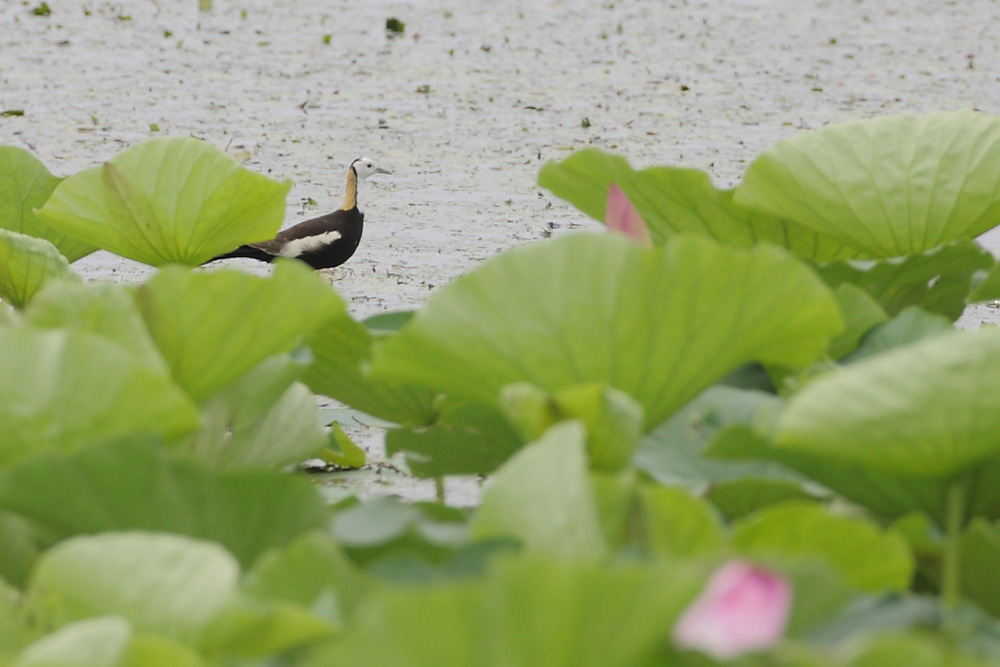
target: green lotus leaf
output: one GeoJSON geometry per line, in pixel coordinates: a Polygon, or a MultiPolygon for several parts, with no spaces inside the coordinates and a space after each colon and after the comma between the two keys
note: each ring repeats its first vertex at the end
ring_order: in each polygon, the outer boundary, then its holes
{"type": "Polygon", "coordinates": [[[661,656],[669,630],[703,582],[702,571],[686,563],[643,563],[628,559],[614,567],[597,567],[556,559],[528,558],[502,563],[484,580],[468,579],[432,586],[385,587],[373,595],[369,604],[342,639],[303,664],[315,667],[330,665],[389,665],[401,667],[481,665],[485,667],[573,665],[579,667],[630,665],[679,664],[661,656]]]}
{"type": "Polygon", "coordinates": [[[1000,117],[969,111],[892,116],[828,126],[780,141],[751,164],[734,194],[735,203],[770,215],[791,219],[803,226],[878,257],[896,257],[922,252],[960,238],[973,238],[1000,223],[1000,117]]]}
{"type": "Polygon", "coordinates": [[[990,253],[969,239],[962,239],[917,254],[877,260],[834,262],[818,268],[818,272],[828,284],[834,287],[852,284],[868,292],[891,317],[914,304],[929,312],[942,314],[954,321],[961,315],[968,302],[973,279],[976,274],[993,266],[995,262],[990,253]]]}
{"type": "Polygon", "coordinates": [[[83,448],[73,452],[49,452],[27,458],[0,469],[0,506],[31,521],[52,537],[61,539],[81,534],[135,530],[181,534],[222,544],[246,568],[269,549],[281,548],[302,533],[325,526],[330,519],[323,502],[309,482],[272,471],[215,471],[196,461],[172,457],[161,449],[145,441],[121,441],[83,448]]]}
{"type": "Polygon", "coordinates": [[[59,279],[80,281],[79,277],[70,267],[65,257],[48,241],[23,234],[0,229],[0,299],[18,308],[24,308],[49,280],[59,279]]]}
{"type": "Polygon", "coordinates": [[[953,332],[955,328],[949,319],[941,315],[929,313],[916,306],[909,306],[892,319],[875,327],[866,334],[857,349],[842,359],[840,363],[852,363],[868,357],[877,355],[894,348],[916,342],[922,339],[953,332]]]}
{"type": "Polygon", "coordinates": [[[277,355],[266,360],[202,403],[202,428],[181,445],[202,461],[221,469],[262,468],[279,469],[302,461],[318,453],[328,441],[318,415],[315,395],[297,381],[305,365],[288,355],[277,355]]]}
{"type": "Polygon", "coordinates": [[[835,359],[840,359],[857,348],[860,340],[872,328],[886,321],[888,317],[880,305],[864,290],[850,283],[845,283],[838,286],[835,291],[835,295],[840,306],[845,324],[844,331],[833,339],[830,344],[828,350],[829,355],[835,359]]]}
{"type": "Polygon", "coordinates": [[[377,379],[435,387],[452,397],[497,405],[501,388],[514,382],[528,382],[550,392],[589,382],[599,382],[627,393],[644,407],[647,428],[660,423],[711,384],[744,363],[754,359],[794,368],[813,361],[841,328],[840,311],[829,289],[793,256],[771,245],[749,250],[723,246],[691,236],[678,237],[661,249],[644,249],[617,235],[575,234],[505,253],[438,291],[406,326],[375,349],[371,375],[377,379]]]}
{"type": "Polygon", "coordinates": [[[79,171],[59,184],[45,204],[35,212],[43,222],[73,238],[88,241],[124,257],[155,266],[176,262],[195,266],[244,243],[267,240],[277,232],[285,215],[285,198],[291,181],[277,182],[243,168],[225,153],[195,138],[154,138],[125,150],[101,166],[79,171]]]}
{"type": "MultiPolygon", "coordinates": [[[[949,492],[955,481],[950,477],[917,477],[910,474],[899,474],[866,464],[841,462],[824,452],[808,452],[774,445],[773,439],[755,429],[742,425],[731,425],[716,433],[705,449],[706,456],[725,460],[718,463],[760,467],[762,461],[777,463],[804,478],[811,479],[855,504],[870,509],[875,515],[891,520],[917,511],[928,514],[943,530],[949,507],[949,492]]],[[[994,455],[970,467],[962,477],[969,492],[966,502],[968,516],[1000,519],[1000,455],[994,455]]]]}
{"type": "Polygon", "coordinates": [[[129,645],[133,638],[133,631],[127,620],[120,616],[101,616],[72,623],[44,637],[26,648],[20,655],[16,663],[17,667],[121,667],[126,664],[129,645]]]}
{"type": "Polygon", "coordinates": [[[728,461],[705,457],[703,449],[724,431],[736,429],[749,436],[750,427],[761,414],[778,413],[783,401],[773,393],[716,385],[706,390],[668,420],[657,426],[642,439],[632,465],[647,474],[662,485],[683,487],[696,494],[702,495],[724,483],[750,478],[763,478],[801,484],[806,478],[779,464],[759,461],[728,461]]]}
{"type": "Polygon", "coordinates": [[[595,561],[606,555],[607,547],[600,526],[593,492],[587,474],[586,433],[582,423],[568,420],[554,426],[539,440],[515,454],[495,475],[477,512],[472,528],[474,536],[479,539],[491,537],[514,537],[521,540],[528,552],[549,554],[584,561],[595,561]]]}
{"type": "MultiPolygon", "coordinates": [[[[335,399],[369,414],[392,422],[409,425],[426,425],[435,420],[436,412],[432,405],[436,393],[425,387],[381,382],[371,377],[366,371],[377,336],[367,326],[355,321],[346,312],[309,335],[308,342],[314,358],[302,381],[315,392],[335,399]]],[[[396,323],[410,320],[410,313],[391,313],[374,322],[396,323]]]]}
{"type": "Polygon", "coordinates": [[[279,261],[268,279],[233,270],[222,270],[210,273],[192,272],[177,266],[164,268],[136,291],[136,300],[150,333],[165,358],[175,380],[196,400],[202,400],[224,387],[268,357],[289,350],[313,331],[344,310],[343,303],[322,279],[301,262],[279,261]]]}
{"type": "Polygon", "coordinates": [[[872,357],[815,379],[790,399],[778,422],[775,445],[786,450],[821,455],[839,463],[855,464],[900,475],[943,478],[954,474],[1000,452],[1000,412],[992,408],[993,397],[1000,394],[1000,331],[985,329],[937,336],[872,357]]]}
{"type": "Polygon", "coordinates": [[[736,525],[732,541],[733,548],[739,552],[751,554],[813,555],[823,559],[838,569],[845,579],[863,590],[878,592],[889,590],[904,591],[908,586],[914,570],[913,558],[904,539],[894,532],[883,532],[873,523],[866,519],[837,516],[821,505],[806,501],[790,501],[764,509],[736,525]]]}
{"type": "Polygon", "coordinates": [[[45,203],[61,180],[51,174],[39,160],[26,150],[11,146],[0,146],[0,228],[48,240],[70,263],[91,253],[98,248],[88,242],[76,240],[61,233],[39,220],[33,211],[45,203]]]}
{"type": "Polygon", "coordinates": [[[862,253],[858,249],[831,238],[822,236],[794,222],[747,209],[734,203],[731,190],[719,190],[712,183],[709,175],[700,170],[674,167],[655,167],[638,171],[632,169],[625,158],[592,147],[575,153],[563,161],[546,163],[539,172],[538,183],[595,219],[603,221],[610,184],[617,184],[640,213],[650,230],[654,242],[661,245],[676,234],[687,232],[703,235],[724,244],[747,246],[768,242],[785,247],[802,256],[819,261],[859,257],[862,253]]]}
{"type": "Polygon", "coordinates": [[[136,631],[162,636],[196,647],[212,623],[232,601],[236,593],[240,568],[233,556],[220,546],[179,535],[127,532],[75,537],[59,544],[44,555],[35,570],[30,588],[31,594],[56,616],[78,620],[108,615],[123,616],[136,631]]]}
{"type": "Polygon", "coordinates": [[[985,610],[994,616],[1000,615],[1000,583],[994,575],[1000,565],[1000,532],[995,525],[981,519],[975,519],[967,528],[961,536],[960,545],[961,588],[964,596],[974,601],[985,610]]]}
{"type": "Polygon", "coordinates": [[[47,285],[38,293],[24,313],[26,321],[33,326],[41,328],[63,328],[86,331],[108,339],[131,352],[136,359],[143,362],[151,368],[166,374],[168,370],[166,364],[152,339],[136,306],[132,287],[113,283],[90,283],[57,281],[47,285]]]}
{"type": "Polygon", "coordinates": [[[27,327],[0,328],[0,453],[0,465],[37,449],[55,447],[67,449],[94,442],[141,433],[173,440],[193,430],[198,424],[198,411],[188,397],[164,374],[151,369],[123,348],[101,337],[81,331],[39,330],[27,327]]]}
{"type": "Polygon", "coordinates": [[[410,472],[419,477],[442,477],[446,475],[490,474],[523,445],[522,440],[496,408],[477,403],[466,402],[444,409],[436,422],[428,427],[398,428],[387,431],[385,439],[386,454],[390,456],[402,451],[406,456],[410,472]]]}

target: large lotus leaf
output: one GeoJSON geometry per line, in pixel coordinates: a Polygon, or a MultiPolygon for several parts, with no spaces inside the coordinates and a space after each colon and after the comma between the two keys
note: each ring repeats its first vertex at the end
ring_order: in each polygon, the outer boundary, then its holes
{"type": "Polygon", "coordinates": [[[0,427],[0,465],[37,449],[48,447],[71,448],[85,444],[138,433],[156,435],[169,441],[194,430],[198,422],[198,411],[188,397],[164,374],[149,368],[123,348],[103,338],[82,331],[40,330],[26,327],[0,329],[0,427]]]}
{"type": "Polygon", "coordinates": [[[1000,330],[984,330],[938,336],[867,359],[816,379],[791,398],[780,418],[776,434],[776,446],[790,450],[822,455],[841,463],[856,464],[901,475],[948,477],[1000,451],[1000,412],[992,408],[994,396],[1000,395],[1000,330]]]}
{"type": "MultiPolygon", "coordinates": [[[[886,519],[893,519],[918,511],[932,517],[942,529],[947,518],[949,489],[953,484],[952,478],[920,477],[896,474],[870,465],[843,463],[824,453],[814,453],[777,447],[769,437],[747,426],[733,425],[719,431],[706,447],[706,455],[734,461],[761,460],[779,463],[886,519]]],[[[963,476],[968,492],[966,504],[968,517],[1000,518],[1000,454],[980,462],[966,471],[963,476]]]]}
{"type": "Polygon", "coordinates": [[[435,420],[436,410],[431,406],[436,394],[429,389],[413,385],[386,383],[371,378],[366,371],[376,337],[368,328],[352,319],[346,312],[312,333],[308,339],[314,358],[302,381],[316,393],[328,396],[371,415],[397,423],[416,426],[428,424],[435,420]]]}
{"type": "Polygon", "coordinates": [[[685,564],[639,564],[628,562],[612,568],[573,564],[563,560],[530,558],[505,563],[486,580],[469,580],[434,586],[387,587],[375,593],[344,637],[303,664],[315,667],[330,665],[391,665],[395,667],[441,666],[526,667],[563,665],[588,666],[673,664],[650,659],[662,651],[670,630],[683,608],[703,583],[702,571],[685,564]]]}
{"type": "Polygon", "coordinates": [[[786,247],[802,256],[819,261],[856,257],[861,254],[859,250],[834,239],[822,236],[794,222],[747,209],[734,203],[731,190],[719,190],[712,183],[709,175],[700,170],[674,167],[655,167],[639,171],[633,170],[625,158],[591,148],[577,152],[561,162],[547,162],[539,173],[539,183],[597,220],[604,221],[609,188],[612,183],[617,184],[642,216],[656,244],[662,244],[677,233],[690,232],[707,236],[721,243],[744,246],[767,242],[786,247]]]}
{"type": "Polygon", "coordinates": [[[908,587],[914,568],[913,558],[905,541],[898,533],[883,532],[871,521],[860,518],[837,516],[821,505],[803,501],[792,501],[764,509],[735,526],[732,545],[739,552],[754,555],[774,554],[791,555],[811,554],[826,560],[854,585],[869,592],[902,591],[908,587]]]}
{"type": "Polygon", "coordinates": [[[518,452],[497,473],[485,493],[472,527],[474,536],[478,538],[499,537],[515,537],[521,540],[529,552],[557,555],[567,558],[593,561],[605,555],[606,546],[598,520],[593,491],[588,480],[584,428],[578,421],[568,421],[554,426],[537,442],[518,452]]]}
{"type": "Polygon", "coordinates": [[[12,146],[0,146],[0,228],[48,240],[70,263],[93,252],[97,247],[88,242],[76,240],[56,231],[38,219],[33,210],[44,204],[61,180],[50,173],[41,162],[26,150],[12,146]]]}
{"type": "Polygon", "coordinates": [[[828,126],[780,141],[751,164],[735,193],[735,203],[775,216],[789,218],[817,232],[862,249],[876,257],[895,257],[921,252],[960,238],[973,238],[1000,223],[1000,117],[967,111],[901,115],[828,126]]]}
{"type": "Polygon", "coordinates": [[[132,532],[75,537],[59,544],[44,555],[35,570],[30,590],[37,603],[55,617],[76,620],[108,615],[122,615],[136,631],[162,636],[194,646],[199,644],[211,624],[232,601],[236,593],[240,569],[236,560],[221,546],[178,535],[132,532]]]}
{"type": "Polygon", "coordinates": [[[800,366],[812,362],[841,327],[840,311],[829,289],[794,257],[771,245],[748,250],[722,246],[696,237],[678,237],[661,249],[643,249],[619,235],[577,234],[507,252],[438,291],[407,325],[375,350],[372,372],[375,377],[436,387],[450,395],[496,405],[501,388],[514,382],[529,382],[549,392],[588,382],[600,382],[629,394],[644,407],[647,427],[658,424],[699,392],[745,362],[755,359],[783,366],[800,366]]]}
{"type": "Polygon", "coordinates": [[[109,339],[131,352],[137,360],[144,362],[151,368],[167,373],[166,364],[152,339],[136,306],[132,287],[113,283],[87,283],[59,281],[48,285],[38,293],[24,313],[26,321],[33,326],[41,328],[64,328],[82,330],[109,339]]]}
{"type": "Polygon", "coordinates": [[[79,277],[70,267],[67,261],[50,242],[27,235],[0,229],[0,299],[22,309],[50,280],[57,279],[80,281],[79,277]]]}
{"type": "Polygon", "coordinates": [[[867,333],[856,350],[840,360],[843,363],[852,363],[871,356],[875,356],[891,349],[916,342],[922,339],[953,332],[955,328],[949,319],[941,315],[929,313],[916,306],[911,306],[906,308],[891,320],[877,326],[867,333]]]}
{"type": "Polygon", "coordinates": [[[286,195],[292,182],[277,182],[248,170],[221,151],[195,138],[172,137],[152,139],[127,149],[101,166],[80,171],[60,183],[42,208],[35,211],[39,218],[59,231],[125,257],[156,266],[172,263],[198,265],[241,244],[266,240],[278,231],[284,216],[286,195]]]}
{"type": "Polygon", "coordinates": [[[86,448],[73,453],[51,452],[24,460],[0,470],[0,506],[35,522],[56,538],[109,531],[140,530],[177,533],[217,542],[225,547],[246,567],[269,549],[280,548],[304,532],[325,526],[329,518],[322,501],[311,485],[303,480],[268,471],[213,472],[195,461],[174,459],[146,442],[120,442],[86,448]]]}
{"type": "Polygon", "coordinates": [[[343,311],[344,304],[321,278],[303,264],[295,261],[280,261],[270,278],[263,278],[232,270],[222,270],[210,273],[194,272],[176,266],[164,268],[136,291],[136,301],[153,338],[167,362],[176,381],[196,400],[204,399],[227,385],[268,357],[288,350],[318,327],[343,311]]]}
{"type": "Polygon", "coordinates": [[[889,316],[894,316],[907,307],[915,305],[929,312],[942,314],[954,321],[961,315],[968,301],[973,278],[976,272],[988,269],[995,263],[990,253],[967,238],[914,255],[869,261],[834,262],[817,268],[820,274],[832,287],[853,284],[863,289],[876,299],[889,316]]]}

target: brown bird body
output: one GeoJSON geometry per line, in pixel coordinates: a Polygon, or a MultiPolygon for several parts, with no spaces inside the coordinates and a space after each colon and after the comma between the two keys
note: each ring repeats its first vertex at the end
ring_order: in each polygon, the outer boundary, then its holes
{"type": "Polygon", "coordinates": [[[359,210],[357,203],[358,182],[375,173],[391,173],[366,158],[358,158],[349,166],[344,202],[339,210],[300,223],[278,233],[274,238],[267,241],[243,245],[228,253],[216,257],[205,263],[232,258],[249,258],[270,263],[279,257],[298,259],[318,270],[331,268],[341,265],[351,257],[359,246],[363,231],[364,213],[359,210]]]}

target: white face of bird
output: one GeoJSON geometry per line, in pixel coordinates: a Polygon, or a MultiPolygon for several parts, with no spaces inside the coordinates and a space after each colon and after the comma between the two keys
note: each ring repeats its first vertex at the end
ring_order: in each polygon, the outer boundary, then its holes
{"type": "Polygon", "coordinates": [[[391,174],[391,172],[383,168],[376,166],[374,162],[368,158],[362,157],[355,160],[351,166],[354,168],[359,180],[363,180],[369,176],[376,173],[391,174]]]}

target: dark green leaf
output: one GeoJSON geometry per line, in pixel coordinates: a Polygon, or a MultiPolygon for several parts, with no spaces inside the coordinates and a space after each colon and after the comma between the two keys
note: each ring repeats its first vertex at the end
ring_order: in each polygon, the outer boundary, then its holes
{"type": "MultiPolygon", "coordinates": [[[[376,339],[372,333],[345,313],[333,319],[330,323],[311,334],[308,341],[315,360],[302,380],[315,392],[334,398],[371,415],[397,423],[409,425],[424,425],[433,422],[437,411],[431,406],[435,393],[428,389],[414,385],[385,383],[369,377],[366,367],[370,361],[372,345],[376,339]]],[[[392,325],[399,324],[399,320],[391,319],[392,325]]]]}
{"type": "Polygon", "coordinates": [[[447,475],[487,474],[493,471],[522,446],[523,442],[504,417],[494,408],[478,403],[465,402],[451,407],[442,412],[437,422],[427,427],[399,428],[390,430],[386,435],[386,451],[389,456],[399,452],[405,453],[410,471],[420,477],[441,477],[447,475]]]}
{"type": "Polygon", "coordinates": [[[84,449],[69,455],[57,452],[36,456],[0,470],[0,506],[34,521],[57,537],[118,530],[140,530],[177,533],[220,542],[247,567],[268,549],[283,546],[299,534],[325,525],[328,518],[321,499],[308,482],[272,472],[213,472],[192,461],[174,459],[144,443],[119,443],[84,449]]]}
{"type": "Polygon", "coordinates": [[[963,239],[908,256],[868,261],[835,262],[818,268],[822,277],[833,287],[849,283],[862,288],[878,301],[889,316],[894,316],[908,306],[916,305],[929,312],[942,314],[953,320],[957,319],[964,309],[968,300],[973,276],[976,272],[993,267],[994,261],[990,254],[971,240],[963,239]]]}

